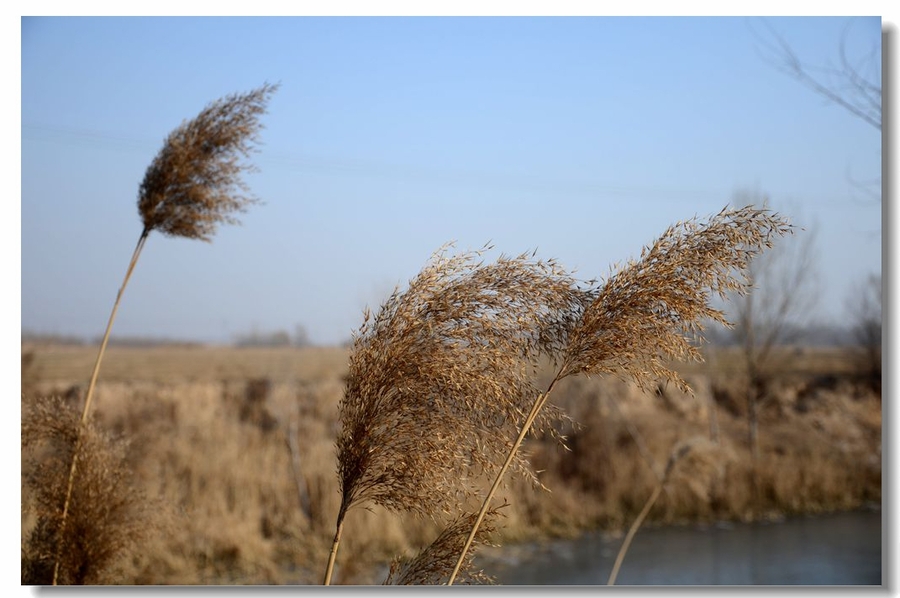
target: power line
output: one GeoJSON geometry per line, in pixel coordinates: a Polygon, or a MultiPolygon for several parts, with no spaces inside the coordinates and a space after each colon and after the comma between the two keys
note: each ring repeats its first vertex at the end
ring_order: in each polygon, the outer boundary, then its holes
{"type": "MultiPolygon", "coordinates": [[[[709,188],[623,185],[589,180],[555,179],[532,175],[472,170],[452,170],[424,165],[400,164],[362,158],[329,156],[266,151],[256,160],[260,164],[288,171],[314,174],[427,182],[444,186],[489,188],[511,190],[522,192],[552,193],[562,197],[587,197],[599,200],[638,200],[646,202],[689,202],[693,205],[706,201],[729,201],[735,189],[724,190],[709,188]]],[[[35,141],[99,147],[114,147],[151,152],[160,147],[161,141],[150,137],[91,129],[45,124],[22,124],[23,138],[35,141]]],[[[849,202],[836,199],[823,201],[818,198],[815,202],[816,209],[849,209],[853,207],[849,202]]]]}

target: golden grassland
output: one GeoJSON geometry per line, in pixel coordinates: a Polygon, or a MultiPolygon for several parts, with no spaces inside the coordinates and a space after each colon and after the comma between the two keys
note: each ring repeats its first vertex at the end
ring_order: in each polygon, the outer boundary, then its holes
{"type": "MultiPolygon", "coordinates": [[[[128,442],[126,457],[135,485],[150,505],[147,536],[135,553],[123,555],[99,582],[125,584],[269,584],[320,583],[340,506],[335,457],[339,401],[343,393],[349,348],[120,347],[110,346],[96,392],[94,417],[99,427],[128,442]]],[[[677,366],[695,392],[691,396],[663,384],[651,393],[615,378],[581,377],[564,380],[553,399],[575,422],[557,424],[567,441],[568,451],[549,437],[532,437],[523,448],[546,489],[536,489],[525,479],[511,476],[499,501],[508,500],[493,541],[503,544],[549,536],[569,536],[586,529],[622,530],[630,525],[657,484],[659,471],[678,442],[692,441],[693,450],[679,462],[647,521],[663,524],[697,520],[756,519],[791,513],[850,509],[881,500],[881,396],[856,375],[851,354],[839,349],[785,349],[760,416],[760,460],[753,464],[749,451],[739,352],[732,349],[708,350],[706,363],[677,366]]],[[[386,564],[393,556],[415,552],[439,534],[440,526],[427,519],[401,518],[376,507],[348,513],[352,533],[345,538],[335,570],[336,583],[381,583],[386,564]]],[[[23,345],[23,408],[41,396],[63,396],[78,410],[97,349],[90,346],[23,345]]],[[[24,482],[30,464],[23,448],[22,542],[35,526],[34,494],[24,482]]]]}

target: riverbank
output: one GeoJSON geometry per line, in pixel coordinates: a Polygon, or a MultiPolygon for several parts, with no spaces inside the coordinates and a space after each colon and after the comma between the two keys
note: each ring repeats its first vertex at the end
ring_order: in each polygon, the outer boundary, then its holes
{"type": "MultiPolygon", "coordinates": [[[[334,444],[347,357],[346,349],[119,348],[111,347],[93,404],[98,427],[129,443],[122,457],[147,507],[141,511],[146,537],[136,552],[124,554],[107,573],[103,584],[260,584],[321,583],[339,504],[334,444]]],[[[658,475],[673,454],[680,455],[644,527],[692,522],[753,521],[799,514],[850,510],[881,501],[881,397],[854,373],[839,352],[802,352],[774,381],[759,413],[759,457],[754,460],[748,444],[748,419],[734,355],[716,354],[703,366],[692,366],[683,373],[696,392],[689,396],[663,386],[648,394],[615,379],[569,379],[556,390],[552,401],[574,420],[559,422],[555,432],[566,437],[565,449],[549,434],[530,439],[525,449],[546,490],[533,488],[519,479],[510,479],[496,541],[501,544],[578,537],[588,530],[625,531],[661,481],[658,475]]],[[[412,555],[441,531],[435,523],[397,516],[377,508],[350,513],[335,573],[336,583],[380,583],[374,568],[397,555],[412,555]]],[[[33,347],[23,353],[23,416],[45,396],[61,396],[76,411],[95,348],[33,347]]],[[[27,484],[36,454],[23,449],[23,543],[34,528],[34,488],[27,484]]]]}

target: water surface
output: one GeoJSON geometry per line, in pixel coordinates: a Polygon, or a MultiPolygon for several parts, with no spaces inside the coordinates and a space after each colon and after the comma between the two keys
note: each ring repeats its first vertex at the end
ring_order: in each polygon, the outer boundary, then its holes
{"type": "MultiPolygon", "coordinates": [[[[616,585],[882,585],[882,523],[880,511],[856,511],[829,515],[791,518],[780,522],[653,528],[640,528],[634,539],[617,576],[616,585]]],[[[500,584],[545,585],[605,585],[623,539],[600,533],[591,533],[573,540],[563,540],[482,551],[477,564],[500,584]]]]}

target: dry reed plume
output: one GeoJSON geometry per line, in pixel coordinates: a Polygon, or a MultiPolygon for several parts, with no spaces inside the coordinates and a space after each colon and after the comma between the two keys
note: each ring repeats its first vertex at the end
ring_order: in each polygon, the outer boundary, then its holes
{"type": "Polygon", "coordinates": [[[598,287],[584,287],[554,262],[533,261],[534,256],[502,257],[494,264],[483,264],[475,253],[448,258],[440,251],[403,293],[395,292],[374,317],[367,313],[351,353],[349,377],[340,409],[342,427],[338,440],[338,468],[342,500],[324,582],[329,584],[347,509],[368,500],[394,510],[434,516],[459,511],[477,490],[476,482],[492,476],[493,481],[447,583],[452,584],[468,558],[468,550],[509,467],[533,476],[518,451],[526,435],[563,414],[547,401],[557,382],[573,374],[613,374],[635,380],[643,389],[662,377],[687,390],[687,384],[665,364],[672,360],[700,360],[697,344],[705,321],[726,323],[723,313],[710,305],[711,296],[744,291],[749,283],[744,273],[752,258],[791,228],[777,213],[747,207],[720,212],[703,225],[695,219],[673,225],[653,244],[598,287]],[[543,392],[535,384],[538,357],[548,355],[558,371],[543,392]]]}
{"type": "MultiPolygon", "coordinates": [[[[345,392],[340,404],[341,429],[337,440],[338,474],[342,499],[337,521],[335,539],[324,579],[329,584],[346,511],[367,500],[399,512],[405,511],[432,517],[458,512],[466,500],[475,496],[478,481],[494,472],[500,457],[508,453],[512,435],[525,417],[528,402],[537,391],[532,382],[539,355],[558,353],[575,317],[590,297],[552,261],[533,261],[529,256],[501,257],[494,263],[484,264],[478,251],[451,257],[439,250],[404,292],[395,291],[375,317],[368,313],[354,340],[345,392]]],[[[521,472],[528,472],[524,459],[515,463],[521,472]]]]}
{"type": "Polygon", "coordinates": [[[560,378],[576,373],[595,374],[614,374],[631,378],[645,389],[658,378],[670,381],[687,391],[687,384],[664,363],[673,360],[702,360],[697,346],[705,321],[729,325],[722,311],[711,306],[710,301],[714,294],[724,301],[732,292],[743,293],[749,282],[744,274],[754,256],[772,245],[774,240],[792,229],[779,215],[748,206],[737,210],[724,210],[702,225],[695,219],[673,225],[653,244],[643,249],[639,260],[630,262],[613,274],[602,287],[593,303],[575,328],[564,358],[565,366],[560,369],[560,378]]]}
{"type": "Polygon", "coordinates": [[[351,353],[348,381],[340,407],[341,430],[337,441],[339,478],[342,496],[333,545],[324,577],[329,585],[347,509],[368,500],[394,510],[432,516],[457,512],[477,492],[478,482],[492,476],[493,481],[447,583],[452,584],[468,558],[468,552],[509,467],[536,478],[517,451],[527,434],[564,415],[547,400],[555,385],[570,374],[613,374],[634,379],[643,388],[661,377],[688,391],[686,383],[665,364],[671,359],[701,359],[696,345],[706,320],[726,324],[723,313],[710,305],[711,296],[743,291],[749,282],[742,274],[752,258],[791,228],[778,214],[748,207],[720,212],[704,225],[692,220],[673,225],[652,245],[643,250],[640,260],[629,262],[598,288],[592,280],[584,287],[553,261],[534,261],[534,254],[500,258],[493,265],[479,261],[480,251],[449,258],[440,250],[403,293],[395,291],[375,317],[367,312],[351,353]],[[547,355],[558,370],[543,393],[535,384],[539,357],[547,355]]]}
{"type": "Polygon", "coordinates": [[[210,241],[219,223],[238,223],[233,213],[246,211],[247,206],[259,201],[247,192],[247,187],[240,175],[255,168],[241,159],[249,157],[262,127],[258,119],[265,113],[269,98],[277,89],[277,85],[266,85],[246,93],[229,95],[210,104],[194,118],[185,122],[168,135],[162,148],[150,165],[140,186],[138,206],[146,234],[155,229],[167,235],[210,241]]]}
{"type": "Polygon", "coordinates": [[[55,576],[61,584],[95,584],[109,582],[109,568],[125,553],[139,544],[148,531],[151,512],[144,497],[135,488],[125,457],[126,445],[105,435],[92,422],[79,426],[78,414],[63,398],[33,398],[23,405],[21,442],[22,446],[24,485],[32,495],[37,524],[28,537],[22,552],[22,584],[50,584],[55,576]],[[77,445],[80,452],[79,474],[73,487],[68,519],[63,527],[62,498],[67,489],[69,468],[77,445]]]}
{"type": "MultiPolygon", "coordinates": [[[[261,128],[259,118],[266,110],[267,102],[278,86],[267,84],[245,94],[233,94],[212,103],[193,119],[183,123],[168,136],[162,148],[149,166],[139,190],[138,208],[144,226],[118,293],[104,334],[86,394],[79,429],[87,425],[89,412],[100,366],[121,299],[148,236],[154,229],[168,235],[209,241],[220,223],[236,223],[233,213],[244,211],[248,205],[258,200],[246,194],[246,187],[241,178],[243,172],[252,170],[252,166],[242,161],[249,154],[261,128]]],[[[60,538],[52,582],[57,583],[77,467],[83,453],[78,442],[72,454],[69,476],[59,527],[60,538]]]]}
{"type": "MultiPolygon", "coordinates": [[[[469,532],[474,524],[476,515],[468,513],[458,517],[448,525],[434,541],[413,558],[408,560],[396,559],[391,563],[390,570],[384,585],[438,585],[445,584],[449,573],[452,569],[469,532]]],[[[478,584],[490,584],[493,580],[482,571],[474,569],[471,551],[462,567],[461,583],[478,584]]],[[[495,531],[494,520],[501,514],[498,509],[491,509],[487,514],[476,536],[476,542],[488,544],[487,538],[495,531]]]]}
{"type": "MultiPolygon", "coordinates": [[[[591,303],[577,318],[574,327],[567,333],[557,373],[544,392],[536,394],[530,411],[508,455],[482,505],[481,514],[486,512],[505,472],[513,461],[518,448],[545,406],[554,387],[562,379],[573,374],[612,374],[630,378],[644,388],[659,377],[672,382],[682,389],[691,390],[677,373],[665,365],[669,360],[702,360],[695,343],[702,340],[702,330],[707,320],[728,325],[722,311],[711,306],[710,301],[714,294],[725,300],[729,292],[744,293],[749,285],[745,272],[753,258],[773,243],[774,239],[791,231],[791,226],[777,214],[748,206],[740,209],[724,209],[703,225],[695,219],[673,225],[655,242],[643,250],[639,260],[631,261],[617,271],[600,287],[591,303]]],[[[481,521],[479,515],[448,583],[452,584],[465,559],[469,545],[474,539],[481,521]]]]}

